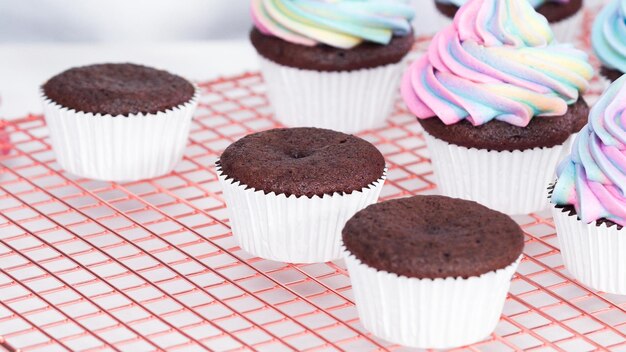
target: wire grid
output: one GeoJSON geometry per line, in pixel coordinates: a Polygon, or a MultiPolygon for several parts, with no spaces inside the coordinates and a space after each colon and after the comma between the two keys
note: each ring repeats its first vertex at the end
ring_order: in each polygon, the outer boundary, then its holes
{"type": "MultiPolygon", "coordinates": [[[[258,259],[241,250],[231,234],[213,162],[229,144],[246,134],[279,126],[272,119],[262,80],[258,72],[201,84],[203,93],[184,159],[170,175],[150,180],[121,184],[81,179],[61,171],[55,160],[42,116],[30,116],[14,122],[0,122],[0,257],[0,350],[23,351],[206,351],[274,351],[291,350],[314,351],[403,351],[408,349],[385,342],[367,333],[359,322],[346,269],[342,261],[309,265],[294,265],[258,259]]],[[[525,257],[513,281],[501,321],[495,333],[485,342],[459,349],[465,351],[507,351],[520,350],[551,351],[626,350],[626,297],[595,292],[569,279],[562,262],[552,221],[547,213],[515,217],[526,233],[525,257]]],[[[430,161],[419,124],[399,102],[386,127],[360,134],[383,151],[389,166],[389,177],[381,195],[383,199],[436,192],[430,161]]],[[[595,79],[589,97],[591,101],[606,84],[595,79]]],[[[425,49],[428,39],[418,40],[417,51],[425,49]]]]}

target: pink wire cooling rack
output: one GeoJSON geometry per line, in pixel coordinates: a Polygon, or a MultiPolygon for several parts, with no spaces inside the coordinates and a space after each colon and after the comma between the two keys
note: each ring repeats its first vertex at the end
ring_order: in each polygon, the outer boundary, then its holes
{"type": "MultiPolygon", "coordinates": [[[[262,78],[256,73],[200,84],[203,94],[184,158],[173,173],[156,179],[120,184],[77,178],[61,170],[55,160],[42,116],[29,116],[18,121],[0,123],[0,313],[0,349],[11,351],[207,351],[289,351],[364,351],[407,350],[381,340],[366,332],[358,320],[348,275],[342,262],[294,265],[258,259],[241,250],[232,236],[213,163],[228,144],[249,133],[278,126],[271,118],[262,78]]],[[[501,322],[493,335],[486,341],[459,350],[500,351],[526,350],[549,351],[626,350],[626,298],[595,292],[571,280],[563,267],[553,224],[547,213],[515,217],[526,233],[526,256],[514,279],[501,322]]],[[[381,199],[436,192],[428,153],[418,122],[399,104],[386,127],[360,134],[384,152],[390,171],[381,199]]],[[[603,84],[595,80],[592,98],[603,84]]],[[[428,40],[421,40],[417,48],[423,50],[428,40]]]]}

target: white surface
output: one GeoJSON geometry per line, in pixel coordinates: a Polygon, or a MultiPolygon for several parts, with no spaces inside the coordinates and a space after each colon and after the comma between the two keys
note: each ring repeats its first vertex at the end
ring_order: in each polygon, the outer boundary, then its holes
{"type": "Polygon", "coordinates": [[[42,109],[38,93],[40,85],[53,75],[74,66],[103,62],[134,62],[165,69],[195,81],[201,81],[223,76],[232,75],[251,70],[256,70],[258,66],[256,54],[247,40],[227,40],[198,42],[129,44],[8,44],[0,45],[0,118],[11,119],[22,117],[30,113],[41,113],[42,109]]]}

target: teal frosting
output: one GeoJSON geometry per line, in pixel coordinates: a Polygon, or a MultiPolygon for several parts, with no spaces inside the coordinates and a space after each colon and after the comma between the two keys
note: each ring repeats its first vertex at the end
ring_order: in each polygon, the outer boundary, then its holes
{"type": "Polygon", "coordinates": [[[252,17],[256,27],[265,34],[272,35],[293,43],[311,46],[321,43],[340,48],[352,48],[364,41],[368,41],[385,45],[389,43],[394,35],[406,36],[410,34],[412,30],[410,22],[414,16],[414,9],[403,0],[334,0],[330,1],[314,0],[251,0],[251,7],[252,17]]]}
{"type": "Polygon", "coordinates": [[[609,68],[618,70],[622,72],[626,72],[626,25],[625,21],[626,7],[626,0],[614,0],[603,9],[597,17],[593,26],[592,35],[592,46],[597,56],[604,65],[609,68]]]}

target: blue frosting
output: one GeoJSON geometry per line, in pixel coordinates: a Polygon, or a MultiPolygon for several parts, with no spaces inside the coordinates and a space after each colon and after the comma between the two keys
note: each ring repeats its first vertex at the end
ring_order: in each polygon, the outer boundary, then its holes
{"type": "Polygon", "coordinates": [[[616,69],[622,72],[626,72],[626,25],[625,21],[626,7],[626,0],[614,0],[603,9],[597,17],[593,26],[592,35],[592,45],[596,54],[605,67],[616,69]]]}

